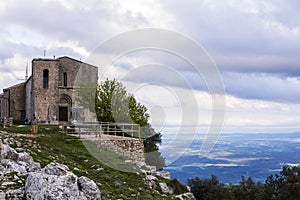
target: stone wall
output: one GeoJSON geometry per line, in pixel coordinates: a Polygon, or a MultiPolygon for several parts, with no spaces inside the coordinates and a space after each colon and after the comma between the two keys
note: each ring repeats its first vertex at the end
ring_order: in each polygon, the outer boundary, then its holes
{"type": "Polygon", "coordinates": [[[143,139],[130,138],[126,138],[118,136],[113,136],[116,138],[110,138],[105,139],[105,137],[100,140],[95,140],[96,143],[99,148],[103,148],[107,150],[111,151],[126,158],[130,160],[134,163],[141,162],[145,162],[144,149],[143,139]]]}
{"type": "MultiPolygon", "coordinates": [[[[90,121],[88,122],[96,121],[96,117],[95,112],[94,110],[91,111],[87,108],[83,108],[76,100],[79,98],[77,94],[76,88],[78,88],[83,85],[81,84],[87,85],[95,91],[94,95],[96,91],[96,84],[98,80],[98,67],[85,63],[81,62],[78,62],[79,67],[76,74],[74,74],[69,78],[71,83],[73,87],[73,91],[72,95],[73,105],[74,110],[80,110],[80,116],[76,116],[80,119],[76,119],[76,121],[90,121]]],[[[71,62],[66,59],[62,58],[60,63],[63,63],[64,69],[68,71],[73,68],[72,67],[71,62]]],[[[92,96],[90,97],[94,102],[95,96],[90,95],[92,96]]]]}
{"type": "Polygon", "coordinates": [[[59,96],[58,91],[59,67],[59,63],[58,60],[50,59],[33,59],[32,64],[32,76],[33,80],[32,84],[33,105],[34,111],[33,109],[34,114],[39,122],[45,122],[49,121],[49,109],[51,106],[56,104],[58,96],[59,96]],[[43,88],[43,73],[44,69],[49,71],[48,82],[48,88],[43,88]]]}
{"type": "MultiPolygon", "coordinates": [[[[60,64],[59,67],[59,92],[60,96],[66,95],[70,98],[72,102],[70,102],[69,108],[74,110],[75,109],[81,106],[76,103],[77,96],[76,91],[77,86],[78,88],[78,83],[95,82],[96,84],[98,77],[98,68],[95,66],[67,57],[62,57],[58,59],[60,64]],[[66,74],[67,78],[67,84],[65,87],[64,82],[64,74],[66,74]]],[[[89,111],[85,109],[80,112],[84,114],[82,115],[86,115],[90,112],[89,111]]],[[[93,121],[85,116],[81,117],[89,121],[93,121]]]]}
{"type": "Polygon", "coordinates": [[[33,111],[32,96],[32,77],[31,77],[26,81],[25,90],[25,102],[26,114],[26,118],[27,120],[31,120],[31,119],[33,115],[33,111]]]}
{"type": "MultiPolygon", "coordinates": [[[[57,59],[34,59],[32,62],[32,93],[33,105],[34,109],[33,113],[27,113],[33,115],[34,113],[39,122],[54,122],[59,120],[59,108],[64,107],[68,109],[68,117],[67,121],[71,121],[71,112],[74,107],[76,98],[74,96],[74,90],[76,83],[77,78],[80,77],[80,82],[85,82],[92,81],[97,82],[98,74],[98,68],[96,67],[68,57],[62,57],[57,59]],[[49,72],[49,84],[48,88],[43,88],[43,72],[46,68],[49,72]],[[64,83],[64,79],[66,79],[67,84],[64,83]]],[[[28,106],[30,106],[28,102],[28,106]]]]}
{"type": "Polygon", "coordinates": [[[7,89],[2,90],[5,92],[1,95],[1,118],[7,117],[5,118],[9,117],[9,90],[7,89]]]}
{"type": "Polygon", "coordinates": [[[21,83],[6,89],[4,89],[4,95],[3,93],[4,102],[3,100],[4,106],[3,104],[4,112],[4,117],[9,118],[7,117],[12,117],[13,119],[18,121],[26,119],[25,118],[25,83],[21,83]]]}
{"type": "Polygon", "coordinates": [[[5,115],[5,103],[4,94],[0,94],[0,119],[4,117],[5,115]]]}
{"type": "Polygon", "coordinates": [[[96,83],[98,76],[98,69],[97,67],[68,57],[62,57],[58,59],[60,64],[59,67],[59,86],[64,87],[63,80],[64,73],[68,74],[67,75],[67,86],[72,88],[77,85],[76,84],[76,80],[80,79],[80,82],[95,81],[96,83]]]}

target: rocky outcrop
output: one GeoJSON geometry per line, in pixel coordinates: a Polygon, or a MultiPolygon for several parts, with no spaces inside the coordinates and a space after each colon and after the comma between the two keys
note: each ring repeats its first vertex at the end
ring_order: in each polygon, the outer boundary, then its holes
{"type": "Polygon", "coordinates": [[[8,144],[15,144],[15,142],[12,138],[10,139],[6,139],[3,141],[7,144],[3,144],[0,138],[0,192],[0,197],[4,197],[7,199],[23,199],[24,195],[24,187],[19,187],[23,185],[29,172],[33,172],[40,169],[40,164],[33,161],[32,157],[26,152],[18,153],[15,149],[11,148],[8,144]]]}
{"type": "MultiPolygon", "coordinates": [[[[72,173],[66,165],[53,162],[41,169],[40,164],[34,161],[28,153],[20,151],[26,146],[11,138],[3,140],[5,144],[3,144],[0,138],[0,199],[77,199],[81,200],[101,199],[101,194],[95,182],[84,176],[79,177],[72,173]],[[15,149],[9,146],[8,144],[18,148],[15,149]],[[16,149],[20,149],[17,152],[16,149]]],[[[178,195],[173,194],[174,190],[168,184],[171,175],[167,172],[160,172],[156,170],[156,167],[146,165],[144,161],[125,160],[125,162],[133,162],[139,170],[138,174],[144,175],[143,183],[147,185],[154,193],[163,195],[162,197],[172,196],[173,199],[188,200],[193,200],[195,199],[192,193],[186,193],[178,195]]],[[[102,171],[104,168],[98,168],[97,171],[102,171]]],[[[72,170],[81,171],[77,167],[72,170]]],[[[33,142],[29,139],[26,143],[27,145],[29,141],[33,142]]]]}
{"type": "Polygon", "coordinates": [[[173,194],[174,193],[173,189],[166,184],[167,183],[162,182],[160,184],[159,182],[160,191],[164,194],[173,194]]]}
{"type": "Polygon", "coordinates": [[[40,169],[40,164],[36,162],[34,162],[32,158],[27,152],[17,153],[15,149],[11,148],[8,144],[3,144],[1,138],[0,141],[0,168],[1,186],[6,185],[9,178],[8,175],[14,174],[14,177],[17,178],[22,177],[26,177],[28,172],[32,172],[40,169]]]}
{"type": "Polygon", "coordinates": [[[63,200],[67,199],[90,200],[94,199],[97,200],[101,199],[99,190],[96,184],[91,180],[86,177],[82,177],[78,178],[76,175],[71,172],[67,166],[57,163],[50,163],[44,168],[36,172],[32,172],[28,175],[25,186],[25,193],[27,199],[59,199],[63,200]]]}
{"type": "Polygon", "coordinates": [[[196,199],[192,193],[190,192],[186,192],[188,193],[179,194],[181,195],[176,195],[176,199],[183,200],[196,200],[196,199]]]}
{"type": "MultiPolygon", "coordinates": [[[[0,199],[70,199],[89,200],[93,199],[100,200],[101,198],[100,192],[95,182],[86,177],[78,177],[70,171],[68,166],[57,163],[51,163],[42,169],[41,168],[39,163],[35,162],[29,154],[25,152],[17,153],[17,151],[6,144],[3,144],[0,138],[0,199]]],[[[4,141],[7,143],[11,143],[13,139],[4,141]]]]}

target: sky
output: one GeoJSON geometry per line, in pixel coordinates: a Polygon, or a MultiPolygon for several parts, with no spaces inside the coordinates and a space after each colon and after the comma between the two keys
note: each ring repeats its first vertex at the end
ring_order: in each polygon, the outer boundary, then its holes
{"type": "MultiPolygon", "coordinates": [[[[300,122],[300,2],[296,0],[245,0],[241,1],[233,0],[216,1],[200,0],[181,1],[177,0],[146,0],[142,1],[124,0],[109,1],[105,0],[70,1],[60,0],[31,0],[25,1],[9,0],[0,2],[0,89],[19,83],[20,79],[24,78],[26,65],[31,66],[31,59],[44,56],[44,49],[47,57],[69,56],[83,61],[87,60],[97,47],[114,36],[138,29],[147,28],[152,28],[175,31],[194,41],[205,50],[218,69],[224,84],[225,92],[225,117],[223,131],[228,132],[272,133],[293,132],[299,132],[300,122]]],[[[159,131],[171,133],[184,126],[197,126],[200,131],[206,131],[211,122],[212,114],[212,95],[208,89],[203,78],[177,57],[161,51],[143,50],[120,58],[110,69],[106,74],[109,78],[126,76],[127,80],[134,81],[138,80],[139,84],[160,79],[159,84],[146,84],[133,91],[138,99],[148,107],[153,125],[159,131]],[[162,67],[157,70],[158,66],[166,66],[188,80],[188,88],[181,84],[174,77],[168,78],[166,67],[162,67]],[[180,94],[194,94],[197,103],[190,103],[188,98],[178,98],[176,91],[180,91],[180,94]],[[146,75],[137,73],[140,68],[156,63],[146,75]],[[189,118],[183,119],[183,112],[192,112],[196,109],[200,112],[197,116],[193,115],[189,118]],[[197,117],[196,122],[192,117],[197,117]]]]}

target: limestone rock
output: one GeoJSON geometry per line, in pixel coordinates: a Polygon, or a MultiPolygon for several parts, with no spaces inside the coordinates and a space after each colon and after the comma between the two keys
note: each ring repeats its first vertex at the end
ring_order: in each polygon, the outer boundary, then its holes
{"type": "Polygon", "coordinates": [[[157,176],[170,180],[171,176],[170,178],[170,173],[168,172],[162,172],[158,171],[154,174],[157,176]]]}
{"type": "Polygon", "coordinates": [[[9,145],[14,145],[15,144],[15,140],[12,138],[7,138],[3,140],[3,143],[9,145]]]}
{"type": "Polygon", "coordinates": [[[19,176],[25,176],[27,173],[26,167],[23,165],[16,162],[12,160],[7,159],[3,159],[2,161],[1,159],[0,165],[3,166],[3,172],[7,174],[8,173],[16,172],[18,175],[19,176]]]}
{"type": "Polygon", "coordinates": [[[81,177],[79,178],[69,170],[68,166],[57,163],[51,163],[42,169],[40,167],[40,163],[34,162],[33,158],[26,152],[18,153],[7,144],[16,144],[16,141],[12,139],[7,139],[3,145],[1,138],[0,141],[0,176],[3,183],[0,183],[0,187],[9,187],[26,180],[25,187],[19,188],[20,189],[8,190],[0,194],[1,199],[7,198],[12,199],[58,199],[91,200],[93,199],[100,200],[101,198],[100,192],[95,182],[85,177],[81,177]],[[14,181],[9,181],[12,177],[14,181]],[[17,173],[15,175],[11,173],[17,173]]]}
{"type": "Polygon", "coordinates": [[[0,160],[5,159],[10,159],[16,161],[18,158],[18,154],[14,149],[9,146],[5,144],[1,144],[0,155],[0,160]]]}
{"type": "Polygon", "coordinates": [[[19,147],[18,147],[14,149],[18,152],[24,152],[24,149],[19,147]]]}
{"type": "Polygon", "coordinates": [[[12,146],[10,145],[14,145],[18,147],[21,147],[23,145],[21,143],[13,138],[7,138],[3,140],[3,143],[12,146]]]}
{"type": "Polygon", "coordinates": [[[154,181],[158,180],[158,178],[154,176],[150,175],[147,175],[146,178],[147,180],[154,181]]]}
{"type": "Polygon", "coordinates": [[[70,174],[62,176],[50,175],[39,172],[30,172],[26,180],[25,189],[26,198],[29,199],[85,199],[82,193],[78,190],[77,181],[77,177],[70,174]]]}
{"type": "Polygon", "coordinates": [[[53,162],[49,164],[42,169],[43,173],[50,175],[63,176],[70,172],[69,168],[65,165],[60,164],[55,162],[53,162]]]}
{"type": "Polygon", "coordinates": [[[99,171],[97,172],[102,171],[105,169],[101,168],[97,168],[96,171],[99,171]]]}
{"type": "Polygon", "coordinates": [[[174,193],[173,189],[169,187],[166,183],[159,183],[159,186],[162,193],[167,194],[173,194],[174,193]]]}
{"type": "Polygon", "coordinates": [[[18,153],[12,148],[6,144],[2,144],[2,142],[1,141],[0,156],[0,162],[1,166],[3,166],[5,171],[8,173],[12,172],[16,172],[19,174],[17,175],[25,176],[28,172],[35,171],[39,169],[40,169],[40,164],[33,161],[32,157],[27,153],[23,152],[24,153],[18,153]]]}
{"type": "Polygon", "coordinates": [[[78,179],[78,186],[81,191],[85,194],[87,199],[90,200],[92,200],[97,199],[95,200],[101,199],[100,192],[97,186],[93,181],[86,177],[83,177],[83,176],[78,179]]]}
{"type": "Polygon", "coordinates": [[[4,197],[6,196],[4,192],[0,192],[0,198],[1,200],[6,198],[4,197]]]}
{"type": "Polygon", "coordinates": [[[24,199],[24,187],[21,188],[13,190],[9,190],[5,192],[5,198],[8,199],[24,199]]]}
{"type": "Polygon", "coordinates": [[[157,186],[156,185],[155,181],[147,178],[147,177],[143,179],[143,182],[151,189],[156,189],[157,186]]]}
{"type": "Polygon", "coordinates": [[[25,152],[21,152],[23,153],[19,153],[18,156],[17,162],[21,164],[27,168],[25,169],[29,172],[33,172],[38,170],[42,167],[40,167],[40,163],[36,162],[34,162],[33,158],[27,153],[25,152]]]}
{"type": "Polygon", "coordinates": [[[196,199],[192,193],[190,192],[186,192],[188,193],[179,194],[181,195],[176,195],[176,199],[183,200],[196,200],[196,199]]]}
{"type": "Polygon", "coordinates": [[[98,188],[94,182],[86,177],[82,177],[78,178],[76,175],[69,171],[69,169],[67,166],[56,163],[51,163],[41,170],[36,172],[32,172],[28,175],[25,186],[25,193],[27,199],[62,199],[60,200],[69,199],[83,200],[96,199],[101,199],[100,192],[98,188]]]}

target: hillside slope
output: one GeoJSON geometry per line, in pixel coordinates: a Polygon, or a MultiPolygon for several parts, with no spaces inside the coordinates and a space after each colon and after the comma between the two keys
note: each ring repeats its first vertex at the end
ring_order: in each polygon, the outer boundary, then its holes
{"type": "MultiPolygon", "coordinates": [[[[6,143],[20,152],[27,152],[33,157],[34,161],[40,163],[41,167],[44,167],[53,161],[67,166],[78,177],[84,176],[94,181],[101,192],[101,199],[192,199],[192,197],[183,197],[186,196],[192,196],[189,194],[178,196],[178,194],[186,192],[186,188],[175,181],[149,175],[145,175],[143,172],[131,173],[127,173],[112,169],[93,157],[86,149],[81,140],[76,137],[67,135],[60,133],[57,126],[39,126],[39,134],[30,134],[30,126],[15,126],[11,128],[0,129],[0,138],[6,143]]],[[[15,182],[15,184],[6,185],[6,186],[1,185],[0,191],[6,191],[10,189],[17,189],[24,186],[26,177],[25,178],[15,182]]],[[[135,166],[125,162],[120,162],[119,164],[123,168],[134,168],[135,166]]],[[[110,152],[105,152],[109,158],[119,156],[113,154],[110,152]]],[[[12,178],[16,178],[15,174],[12,174],[12,178]]],[[[0,179],[0,183],[4,181],[0,179]]]]}

